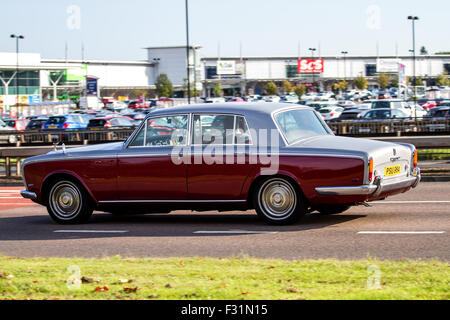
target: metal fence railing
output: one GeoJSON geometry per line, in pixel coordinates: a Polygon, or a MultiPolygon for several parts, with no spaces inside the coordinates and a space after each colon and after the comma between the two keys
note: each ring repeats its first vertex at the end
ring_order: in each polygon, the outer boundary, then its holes
{"type": "Polygon", "coordinates": [[[108,130],[102,129],[98,130],[93,129],[89,130],[83,130],[71,131],[73,130],[49,131],[36,130],[13,133],[10,131],[0,131],[0,143],[19,146],[24,145],[52,145],[56,143],[75,144],[94,144],[113,141],[124,141],[131,135],[134,129],[120,129],[108,130]]]}
{"type": "Polygon", "coordinates": [[[372,136],[395,135],[399,136],[410,135],[425,135],[446,134],[450,132],[450,120],[424,120],[398,119],[400,120],[388,121],[362,121],[340,122],[329,122],[328,124],[335,134],[346,136],[372,136]]]}
{"type": "MultiPolygon", "coordinates": [[[[0,144],[9,146],[36,145],[52,145],[56,143],[75,144],[94,144],[113,141],[122,141],[127,139],[135,129],[98,129],[94,128],[87,130],[63,130],[59,131],[53,130],[34,130],[21,132],[9,131],[0,131],[0,144]]],[[[329,126],[336,135],[362,137],[373,136],[403,136],[426,135],[439,135],[450,134],[450,120],[422,120],[401,119],[392,121],[362,121],[340,122],[328,122],[329,126]]]]}

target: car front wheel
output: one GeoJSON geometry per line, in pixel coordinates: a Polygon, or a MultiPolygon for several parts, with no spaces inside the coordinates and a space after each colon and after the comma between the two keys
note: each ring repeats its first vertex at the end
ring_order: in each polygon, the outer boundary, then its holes
{"type": "Polygon", "coordinates": [[[294,223],[302,216],[306,213],[305,205],[300,193],[299,189],[294,186],[291,182],[283,178],[276,177],[267,179],[260,183],[254,194],[253,202],[258,215],[265,221],[270,224],[285,225],[294,223]]]}
{"type": "Polygon", "coordinates": [[[49,214],[54,221],[60,224],[74,224],[85,223],[90,217],[93,211],[93,207],[91,199],[83,187],[78,183],[67,180],[57,180],[52,186],[48,194],[47,209],[49,214]]]}

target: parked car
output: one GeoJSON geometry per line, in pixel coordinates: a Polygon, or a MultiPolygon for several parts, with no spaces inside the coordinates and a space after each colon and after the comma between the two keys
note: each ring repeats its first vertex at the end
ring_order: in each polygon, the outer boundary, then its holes
{"type": "Polygon", "coordinates": [[[431,120],[431,123],[426,123],[425,125],[426,131],[434,132],[439,131],[448,131],[450,128],[450,107],[444,107],[446,106],[442,107],[436,107],[431,109],[427,115],[426,121],[427,120],[431,120]],[[435,123],[435,121],[439,122],[440,123],[435,123]]]}
{"type": "Polygon", "coordinates": [[[86,128],[88,122],[86,118],[82,115],[78,114],[70,114],[72,115],[51,116],[45,124],[44,127],[45,130],[81,130],[86,128]]]}
{"type": "Polygon", "coordinates": [[[414,109],[405,101],[397,99],[386,99],[382,100],[376,100],[372,101],[372,109],[383,109],[387,108],[400,110],[408,116],[406,117],[413,117],[415,116],[414,109]]]}
{"type": "Polygon", "coordinates": [[[339,117],[331,120],[331,122],[352,122],[352,121],[360,119],[361,115],[367,111],[363,109],[358,109],[354,108],[356,109],[351,109],[345,110],[341,113],[339,117]]]}
{"type": "Polygon", "coordinates": [[[291,95],[287,95],[282,97],[281,98],[280,102],[283,103],[288,103],[297,104],[299,101],[298,96],[291,95]]]}
{"type": "Polygon", "coordinates": [[[125,102],[119,101],[109,101],[106,105],[105,107],[107,110],[115,112],[118,111],[128,108],[128,106],[125,102]]]}
{"type": "Polygon", "coordinates": [[[328,107],[322,108],[319,110],[319,112],[326,121],[327,121],[338,118],[344,110],[344,108],[337,106],[330,106],[332,107],[328,107]]]}
{"type": "Polygon", "coordinates": [[[15,134],[16,130],[13,128],[7,125],[4,121],[0,119],[0,141],[6,142],[12,144],[17,142],[17,137],[15,134]]]}
{"type": "Polygon", "coordinates": [[[137,125],[136,124],[133,120],[127,117],[123,116],[118,116],[114,117],[110,117],[96,118],[89,120],[89,122],[87,126],[87,129],[93,130],[98,129],[109,129],[118,128],[116,129],[125,128],[133,128],[137,125]]]}
{"type": "Polygon", "coordinates": [[[29,121],[28,119],[10,119],[8,120],[4,120],[4,121],[8,127],[9,126],[13,128],[17,131],[24,131],[29,121]]]}
{"type": "Polygon", "coordinates": [[[264,101],[266,102],[273,103],[279,103],[281,99],[279,96],[271,95],[273,96],[268,96],[264,97],[264,101]]]}
{"type": "Polygon", "coordinates": [[[349,131],[352,133],[365,134],[369,134],[388,133],[400,131],[409,132],[414,130],[414,124],[402,110],[386,108],[382,109],[377,109],[365,111],[359,118],[359,121],[363,121],[363,123],[356,124],[354,127],[350,127],[349,131]]]}
{"type": "Polygon", "coordinates": [[[253,105],[237,103],[210,105],[206,104],[175,107],[156,111],[148,115],[146,119],[125,142],[58,150],[24,160],[22,168],[26,189],[20,192],[22,196],[46,207],[51,217],[60,224],[85,223],[95,210],[110,212],[136,212],[149,213],[181,209],[200,210],[246,210],[254,208],[260,217],[270,224],[291,224],[308,212],[318,211],[324,214],[340,213],[357,204],[384,199],[389,196],[405,192],[418,185],[421,171],[417,168],[417,151],[413,145],[392,143],[335,136],[320,116],[312,109],[296,105],[268,104],[253,105]],[[161,127],[171,128],[171,135],[161,132],[161,127]],[[234,158],[229,156],[230,148],[236,150],[234,158]],[[269,134],[265,139],[262,133],[269,134]]]}
{"type": "Polygon", "coordinates": [[[25,131],[36,130],[36,131],[44,129],[45,124],[49,119],[50,118],[39,117],[31,120],[30,121],[26,127],[25,131]]]}

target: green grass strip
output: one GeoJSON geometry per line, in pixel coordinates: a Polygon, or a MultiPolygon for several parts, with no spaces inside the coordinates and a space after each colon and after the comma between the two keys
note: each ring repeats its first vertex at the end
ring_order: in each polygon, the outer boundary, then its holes
{"type": "Polygon", "coordinates": [[[381,261],[373,259],[354,261],[323,260],[303,261],[268,260],[243,257],[223,259],[210,258],[126,259],[117,256],[112,258],[94,259],[81,259],[45,258],[25,259],[0,257],[0,299],[246,299],[379,299],[449,299],[450,268],[448,263],[436,261],[381,261]]]}

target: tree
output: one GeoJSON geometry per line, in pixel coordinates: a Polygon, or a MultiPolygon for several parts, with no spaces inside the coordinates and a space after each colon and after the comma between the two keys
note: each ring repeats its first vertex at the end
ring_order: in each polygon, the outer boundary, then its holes
{"type": "Polygon", "coordinates": [[[438,75],[437,80],[437,86],[449,86],[450,84],[450,80],[444,75],[438,75]]]}
{"type": "Polygon", "coordinates": [[[420,54],[423,55],[428,55],[428,52],[425,46],[422,46],[420,50],[420,54]]]}
{"type": "Polygon", "coordinates": [[[389,76],[385,74],[380,74],[377,80],[378,83],[381,89],[383,89],[387,88],[391,80],[389,76]]]}
{"type": "Polygon", "coordinates": [[[292,91],[292,86],[290,82],[288,81],[284,81],[282,85],[283,91],[286,94],[290,94],[292,91]]]}
{"type": "Polygon", "coordinates": [[[214,86],[213,92],[214,90],[214,95],[217,97],[221,97],[223,93],[223,89],[221,88],[221,84],[220,82],[218,83],[214,86]]]}
{"type": "Polygon", "coordinates": [[[159,97],[171,97],[173,92],[173,85],[166,74],[163,73],[159,75],[155,84],[156,86],[156,90],[159,97]]]}
{"type": "MultiPolygon", "coordinates": [[[[194,84],[191,84],[191,88],[190,93],[191,93],[191,97],[198,97],[200,95],[200,91],[198,90],[193,87],[194,84]]],[[[184,83],[183,87],[184,89],[184,96],[187,97],[188,87],[187,78],[185,78],[183,79],[184,83]]]]}
{"type": "Polygon", "coordinates": [[[304,94],[305,94],[307,89],[306,88],[304,85],[297,85],[296,87],[295,85],[294,91],[296,95],[297,95],[300,100],[304,94]]]}
{"type": "Polygon", "coordinates": [[[264,89],[265,89],[268,95],[276,95],[278,93],[278,89],[275,83],[271,81],[267,83],[264,89]]]}
{"type": "Polygon", "coordinates": [[[333,86],[333,90],[336,91],[345,90],[343,91],[347,90],[348,86],[348,82],[344,80],[345,81],[342,81],[338,83],[334,83],[333,86]]]}
{"type": "Polygon", "coordinates": [[[391,80],[391,84],[389,84],[393,87],[396,87],[396,89],[399,85],[399,79],[398,75],[395,75],[391,80]]]}
{"type": "Polygon", "coordinates": [[[416,83],[413,85],[418,86],[423,86],[423,78],[421,77],[416,77],[414,82],[416,83]]]}
{"type": "Polygon", "coordinates": [[[147,90],[139,89],[137,90],[135,90],[135,94],[137,97],[144,96],[144,101],[146,96],[147,96],[148,92],[147,90]]]}
{"type": "Polygon", "coordinates": [[[361,75],[362,76],[358,76],[353,82],[356,87],[357,88],[361,90],[363,89],[367,89],[368,87],[368,81],[365,77],[361,75]]]}

